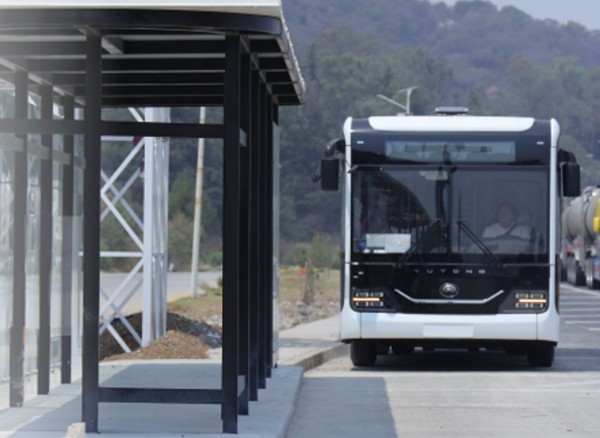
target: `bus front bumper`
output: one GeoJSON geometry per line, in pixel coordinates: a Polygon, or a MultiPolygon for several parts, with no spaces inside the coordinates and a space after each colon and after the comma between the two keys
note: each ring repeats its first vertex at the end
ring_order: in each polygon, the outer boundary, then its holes
{"type": "Polygon", "coordinates": [[[355,312],[345,307],[341,315],[341,337],[342,341],[356,339],[405,339],[476,340],[506,340],[527,341],[536,340],[558,342],[559,334],[559,316],[554,308],[542,314],[458,315],[447,315],[355,312]]]}

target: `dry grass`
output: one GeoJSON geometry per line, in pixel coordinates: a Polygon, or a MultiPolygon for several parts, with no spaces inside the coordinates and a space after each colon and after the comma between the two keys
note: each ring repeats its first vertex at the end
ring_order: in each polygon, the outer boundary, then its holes
{"type": "MultiPolygon", "coordinates": [[[[208,357],[209,346],[203,343],[197,334],[193,335],[190,326],[201,322],[220,330],[222,310],[222,293],[220,288],[206,288],[204,294],[196,298],[187,297],[168,303],[168,313],[172,318],[170,328],[164,336],[148,346],[129,353],[113,354],[114,349],[121,351],[114,339],[106,332],[101,339],[101,349],[103,360],[168,359],[200,359],[208,357]]],[[[298,267],[288,267],[280,269],[280,293],[279,302],[280,328],[284,329],[302,323],[328,317],[339,311],[339,272],[335,270],[323,270],[315,273],[313,302],[309,304],[303,303],[305,279],[298,267]]],[[[134,328],[141,334],[141,313],[128,318],[134,328]]],[[[134,341],[129,339],[123,327],[121,334],[133,349],[134,341]]]]}
{"type": "MultiPolygon", "coordinates": [[[[280,269],[280,302],[289,301],[294,302],[302,300],[304,293],[305,277],[302,275],[299,267],[284,267],[280,269]]],[[[340,296],[340,278],[339,271],[331,269],[325,270],[315,269],[316,278],[314,283],[315,289],[315,300],[334,301],[339,300],[340,296]]]]}
{"type": "MultiPolygon", "coordinates": [[[[205,294],[195,298],[187,297],[168,303],[168,311],[199,321],[209,321],[217,315],[222,315],[222,293],[220,288],[207,288],[205,294]]],[[[301,302],[303,298],[305,280],[299,267],[281,267],[280,272],[280,289],[279,303],[294,303],[301,302]]],[[[339,302],[340,294],[340,283],[339,270],[316,270],[314,301],[339,302]]]]}
{"type": "Polygon", "coordinates": [[[202,321],[207,321],[216,315],[222,315],[222,293],[220,288],[205,288],[205,294],[199,296],[195,298],[191,297],[184,297],[168,303],[167,308],[168,312],[172,312],[193,320],[202,321]]]}

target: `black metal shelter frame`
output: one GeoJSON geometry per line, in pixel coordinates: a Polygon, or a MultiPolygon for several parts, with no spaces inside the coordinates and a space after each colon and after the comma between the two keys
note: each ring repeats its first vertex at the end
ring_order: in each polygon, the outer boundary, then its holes
{"type": "MultiPolygon", "coordinates": [[[[72,170],[77,163],[72,147],[74,135],[84,135],[84,206],[84,304],[82,416],[88,432],[98,431],[98,404],[104,402],[220,403],[224,432],[237,433],[238,414],[248,414],[249,402],[258,399],[258,388],[264,388],[272,366],[272,272],[272,192],[273,126],[278,123],[278,107],[302,103],[303,84],[281,18],[223,12],[115,9],[0,9],[0,79],[15,86],[15,113],[13,119],[0,119],[0,133],[14,140],[16,172],[14,218],[23,217],[26,205],[28,134],[41,134],[41,148],[49,163],[60,158],[66,163],[65,186],[72,185],[72,170]],[[222,138],[224,150],[223,249],[223,340],[222,383],[220,389],[179,389],[99,387],[98,356],[101,135],[131,135],[173,137],[222,138]],[[104,107],[178,107],[223,106],[223,124],[143,123],[103,121],[101,113],[104,107]],[[41,118],[33,119],[27,115],[27,98],[32,93],[41,98],[41,118]],[[64,151],[52,150],[53,135],[63,135],[64,151]],[[63,105],[65,118],[57,119],[52,116],[52,105],[63,105]],[[83,108],[84,120],[74,118],[74,108],[83,108]]],[[[38,348],[38,394],[49,392],[50,354],[49,263],[52,241],[52,193],[42,188],[52,174],[52,166],[42,165],[40,276],[40,326],[38,348]]],[[[25,286],[24,252],[25,227],[15,219],[12,326],[11,331],[11,406],[18,406],[23,403],[25,286]]],[[[63,326],[62,382],[70,382],[70,335],[63,326]]],[[[65,215],[72,206],[72,197],[65,196],[65,215]]]]}

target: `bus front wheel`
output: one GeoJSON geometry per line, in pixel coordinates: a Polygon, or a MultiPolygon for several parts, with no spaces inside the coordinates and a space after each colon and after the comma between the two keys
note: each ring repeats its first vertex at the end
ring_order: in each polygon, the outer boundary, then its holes
{"type": "Polygon", "coordinates": [[[351,343],[351,360],[354,366],[371,366],[375,364],[377,353],[377,345],[375,341],[365,340],[352,340],[351,343]]]}
{"type": "Polygon", "coordinates": [[[555,351],[555,345],[550,343],[539,343],[529,348],[527,354],[528,362],[531,367],[551,367],[553,363],[555,351]]]}

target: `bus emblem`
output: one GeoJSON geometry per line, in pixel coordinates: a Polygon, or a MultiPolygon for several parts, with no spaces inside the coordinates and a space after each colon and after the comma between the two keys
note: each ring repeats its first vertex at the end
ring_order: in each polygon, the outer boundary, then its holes
{"type": "Polygon", "coordinates": [[[459,288],[456,284],[447,282],[447,283],[442,284],[439,290],[440,295],[444,297],[445,298],[451,299],[456,297],[459,293],[459,288]]]}

